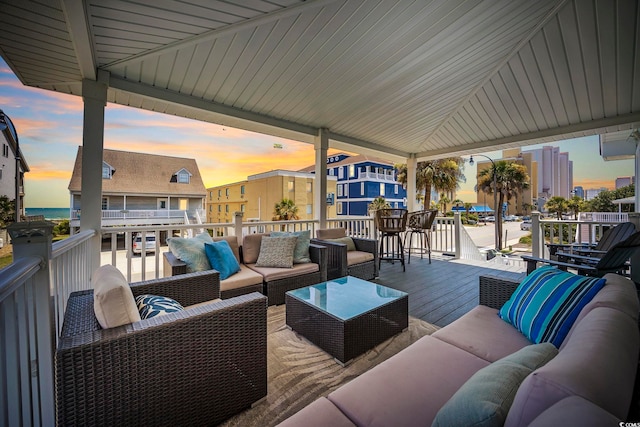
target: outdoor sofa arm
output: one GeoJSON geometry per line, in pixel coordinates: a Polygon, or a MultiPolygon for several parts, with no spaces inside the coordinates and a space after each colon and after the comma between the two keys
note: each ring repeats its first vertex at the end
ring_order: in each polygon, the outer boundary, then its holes
{"type": "Polygon", "coordinates": [[[163,272],[165,277],[169,277],[187,273],[186,267],[186,263],[179,259],[170,251],[163,253],[163,272]]]}
{"type": "Polygon", "coordinates": [[[347,244],[317,239],[313,239],[310,241],[314,244],[322,246],[326,248],[327,266],[327,277],[335,278],[347,276],[347,271],[348,267],[347,262],[347,244]]]}
{"type": "Polygon", "coordinates": [[[318,264],[320,273],[320,281],[324,283],[327,279],[327,267],[328,263],[327,254],[327,250],[325,246],[315,244],[311,243],[309,247],[310,258],[312,262],[318,264]]]}
{"type": "Polygon", "coordinates": [[[513,293],[519,284],[519,280],[507,279],[502,277],[488,276],[479,276],[479,304],[493,308],[500,309],[513,293]]]}
{"type": "Polygon", "coordinates": [[[377,241],[374,239],[352,237],[353,243],[354,241],[355,246],[358,251],[366,252],[374,254],[374,255],[378,253],[377,241]]]}
{"type": "Polygon", "coordinates": [[[186,306],[220,298],[220,276],[218,271],[214,270],[200,271],[202,272],[187,273],[176,276],[156,279],[129,284],[134,296],[149,294],[168,297],[178,301],[181,305],[186,306]]]}

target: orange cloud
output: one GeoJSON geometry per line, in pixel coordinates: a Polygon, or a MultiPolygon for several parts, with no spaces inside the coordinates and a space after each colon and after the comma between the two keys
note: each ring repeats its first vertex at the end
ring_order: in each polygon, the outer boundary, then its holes
{"type": "Polygon", "coordinates": [[[72,171],[68,170],[51,169],[46,166],[39,165],[30,166],[30,171],[25,177],[26,180],[31,181],[44,181],[54,179],[66,180],[67,182],[70,180],[72,171]]]}
{"type": "Polygon", "coordinates": [[[615,188],[615,179],[582,179],[580,180],[574,180],[574,186],[582,186],[585,190],[590,189],[595,189],[606,188],[611,190],[615,188]]]}

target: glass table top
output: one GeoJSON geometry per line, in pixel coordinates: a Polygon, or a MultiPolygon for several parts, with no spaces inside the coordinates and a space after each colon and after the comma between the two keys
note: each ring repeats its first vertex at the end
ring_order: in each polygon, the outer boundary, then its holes
{"type": "Polygon", "coordinates": [[[406,296],[405,292],[400,291],[353,277],[349,276],[298,289],[286,292],[287,293],[314,306],[319,309],[342,320],[347,320],[366,312],[406,296]]]}

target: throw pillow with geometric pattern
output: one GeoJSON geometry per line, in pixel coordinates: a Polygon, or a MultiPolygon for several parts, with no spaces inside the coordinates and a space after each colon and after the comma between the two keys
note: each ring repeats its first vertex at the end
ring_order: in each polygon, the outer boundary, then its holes
{"type": "Polygon", "coordinates": [[[266,237],[265,235],[261,240],[260,252],[255,266],[259,267],[292,268],[294,252],[297,240],[297,236],[283,237],[266,237]]]}
{"type": "Polygon", "coordinates": [[[140,295],[135,298],[141,319],[145,319],[163,315],[170,313],[184,310],[184,307],[176,301],[168,297],[145,294],[146,295],[140,295]]]}

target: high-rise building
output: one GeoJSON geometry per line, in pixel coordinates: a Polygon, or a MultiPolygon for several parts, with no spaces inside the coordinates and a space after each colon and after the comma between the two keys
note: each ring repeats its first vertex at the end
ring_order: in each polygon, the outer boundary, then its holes
{"type": "Polygon", "coordinates": [[[585,198],[585,192],[583,187],[581,186],[577,186],[575,187],[574,188],[574,195],[579,197],[583,199],[585,198]]]}
{"type": "Polygon", "coordinates": [[[615,183],[615,189],[618,189],[622,187],[628,186],[635,183],[635,176],[630,176],[626,177],[620,177],[616,178],[615,183]]]}
{"type": "Polygon", "coordinates": [[[545,146],[538,149],[522,151],[525,153],[531,153],[534,161],[538,162],[538,197],[546,199],[555,196],[569,198],[573,187],[573,163],[569,158],[568,152],[560,152],[558,147],[549,146],[545,146]]]}

